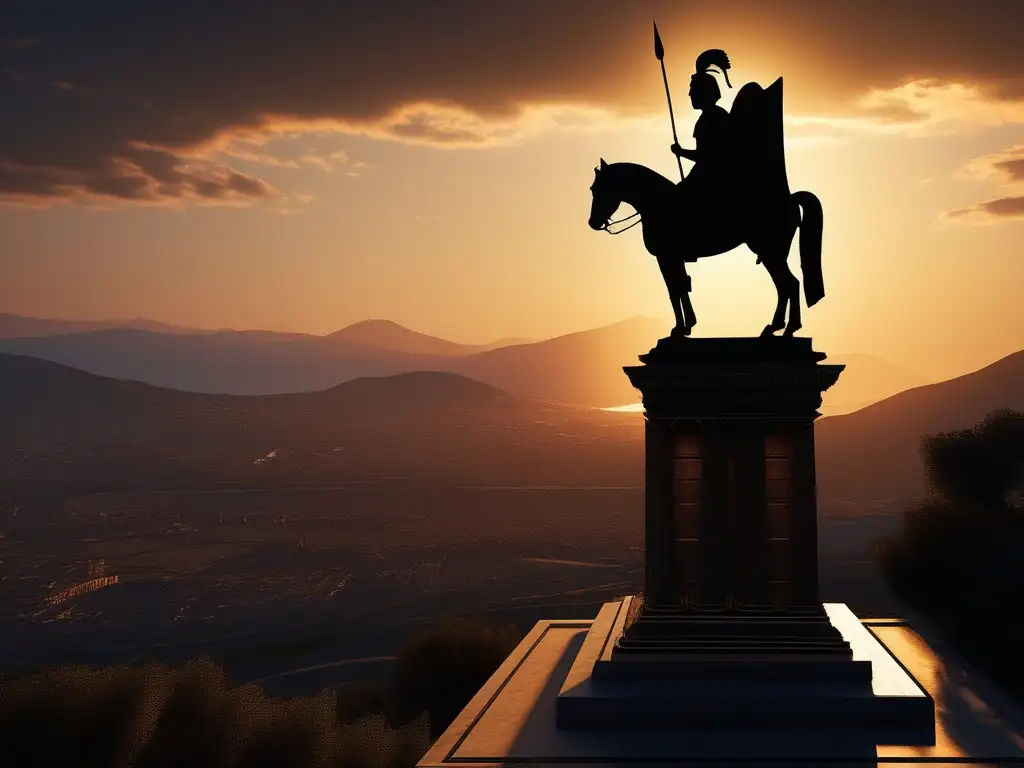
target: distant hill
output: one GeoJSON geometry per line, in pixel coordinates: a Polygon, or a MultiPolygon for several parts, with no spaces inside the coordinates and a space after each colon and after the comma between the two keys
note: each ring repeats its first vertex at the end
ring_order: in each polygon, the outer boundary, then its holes
{"type": "MultiPolygon", "coordinates": [[[[633,362],[668,330],[664,322],[637,316],[606,326],[539,341],[508,339],[485,345],[461,344],[419,333],[387,320],[364,320],[326,336],[265,331],[164,331],[147,328],[105,328],[52,335],[0,338],[0,352],[30,356],[61,363],[103,376],[140,381],[157,386],[196,392],[253,395],[319,391],[356,378],[422,370],[453,371],[522,396],[595,407],[615,407],[639,400],[620,368],[633,362]]],[[[900,391],[928,383],[920,375],[866,354],[831,355],[828,360],[848,366],[837,384],[825,394],[822,412],[826,415],[849,413],[900,391]]],[[[0,315],[0,328],[51,331],[66,321],[47,321],[0,315]]],[[[148,321],[136,321],[141,326],[163,327],[148,321]]]]}
{"type": "Polygon", "coordinates": [[[525,337],[505,337],[479,346],[477,351],[488,351],[502,347],[535,343],[537,339],[525,337]]]}
{"type": "Polygon", "coordinates": [[[263,396],[237,396],[190,393],[102,377],[38,359],[0,354],[0,456],[0,493],[82,491],[108,489],[234,487],[381,482],[431,484],[639,484],[641,435],[632,420],[600,411],[516,397],[497,388],[449,372],[414,372],[376,379],[360,378],[320,392],[263,396]]]}
{"type": "Polygon", "coordinates": [[[639,396],[622,371],[624,365],[638,364],[638,356],[648,351],[668,330],[663,321],[640,317],[634,317],[614,324],[591,330],[574,333],[535,343],[509,346],[468,357],[453,364],[452,369],[478,380],[489,383],[520,395],[596,407],[619,406],[636,400],[639,396]]]}
{"type": "Polygon", "coordinates": [[[852,412],[902,391],[932,383],[924,377],[871,355],[855,354],[828,355],[828,362],[847,366],[838,382],[824,394],[822,411],[823,415],[838,415],[852,412]]]}
{"type": "Polygon", "coordinates": [[[98,375],[139,381],[158,386],[197,392],[247,394],[290,392],[322,389],[363,374],[397,372],[375,367],[365,370],[359,365],[359,359],[374,354],[364,349],[350,350],[353,361],[346,365],[344,346],[331,350],[321,337],[258,331],[235,331],[198,335],[178,335],[120,328],[37,338],[0,339],[0,352],[31,356],[74,367],[98,375]]]}
{"type": "Polygon", "coordinates": [[[848,499],[907,499],[924,493],[923,464],[919,452],[921,436],[973,426],[993,410],[1005,408],[1024,410],[1024,354],[1022,350],[978,371],[946,381],[910,389],[850,414],[823,418],[816,424],[817,470],[820,493],[848,499]]]}
{"type": "Polygon", "coordinates": [[[79,321],[31,317],[0,313],[0,338],[36,337],[119,328],[142,330],[171,334],[198,334],[215,333],[219,331],[184,327],[141,318],[92,321],[79,321]]]}
{"type": "Polygon", "coordinates": [[[390,375],[417,370],[455,371],[520,395],[596,407],[620,405],[636,398],[620,366],[636,362],[636,356],[650,348],[665,330],[662,323],[644,318],[634,318],[605,327],[548,340],[483,350],[420,334],[388,321],[365,321],[325,337],[257,331],[233,331],[195,335],[176,335],[129,329],[110,329],[45,337],[0,339],[0,352],[38,357],[100,375],[195,392],[257,395],[317,391],[357,377],[390,375]]]}
{"type": "Polygon", "coordinates": [[[328,340],[384,351],[420,355],[455,356],[467,355],[480,351],[479,347],[461,344],[419,333],[388,320],[366,320],[351,325],[327,336],[328,340]]]}
{"type": "MultiPolygon", "coordinates": [[[[375,378],[362,377],[319,392],[258,396],[238,396],[191,393],[102,377],[34,358],[0,353],[0,492],[121,489],[160,487],[261,486],[358,482],[595,485],[640,484],[643,478],[643,429],[635,414],[619,414],[525,397],[457,373],[422,371],[375,378]]],[[[919,448],[921,436],[971,426],[998,408],[1024,409],[1024,351],[971,374],[902,392],[852,414],[821,418],[815,427],[819,497],[870,501],[902,501],[922,494],[924,486],[919,448]]],[[[491,370],[517,365],[516,347],[491,370]]]]}

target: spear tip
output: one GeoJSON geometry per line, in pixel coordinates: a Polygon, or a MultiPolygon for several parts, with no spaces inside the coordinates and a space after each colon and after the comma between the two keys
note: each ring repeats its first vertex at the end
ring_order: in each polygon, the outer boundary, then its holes
{"type": "Polygon", "coordinates": [[[665,52],[656,22],[657,21],[653,21],[654,37],[654,45],[656,58],[661,62],[664,58],[665,52]]]}

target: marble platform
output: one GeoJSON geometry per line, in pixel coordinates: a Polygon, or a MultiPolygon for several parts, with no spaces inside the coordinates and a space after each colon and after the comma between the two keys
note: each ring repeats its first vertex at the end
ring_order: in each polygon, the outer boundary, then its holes
{"type": "Polygon", "coordinates": [[[720,733],[767,726],[778,736],[785,730],[792,731],[797,742],[809,728],[840,728],[874,744],[931,744],[934,738],[933,700],[843,603],[826,605],[828,619],[852,650],[854,659],[838,662],[811,657],[792,659],[758,651],[759,645],[727,655],[708,653],[662,654],[646,653],[614,660],[613,649],[621,634],[633,596],[603,606],[571,667],[556,699],[556,721],[560,728],[586,729],[612,726],[718,729],[720,733]],[[599,673],[618,669],[616,676],[599,673]]]}
{"type": "MultiPolygon", "coordinates": [[[[936,638],[899,620],[863,620],[843,632],[853,636],[854,656],[871,662],[874,693],[907,701],[934,699],[934,743],[917,746],[891,746],[868,742],[862,729],[810,726],[802,731],[775,728],[745,729],[617,728],[610,725],[596,730],[559,729],[556,722],[558,695],[577,688],[603,649],[585,643],[588,637],[599,637],[604,631],[594,625],[599,621],[615,623],[619,602],[607,604],[597,619],[586,621],[540,621],[417,765],[426,768],[446,766],[625,766],[712,765],[889,766],[913,764],[944,765],[1024,765],[1024,710],[936,638]]],[[[852,615],[842,604],[825,604],[831,618],[841,626],[852,615]]]]}

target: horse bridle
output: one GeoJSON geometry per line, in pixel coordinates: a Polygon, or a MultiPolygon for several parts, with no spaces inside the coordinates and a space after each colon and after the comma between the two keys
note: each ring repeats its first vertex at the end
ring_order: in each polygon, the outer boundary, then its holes
{"type": "Polygon", "coordinates": [[[642,222],[641,218],[620,230],[612,232],[611,227],[625,222],[640,216],[639,211],[631,215],[615,221],[607,221],[602,228],[603,231],[611,235],[616,235],[621,234],[642,222]]]}

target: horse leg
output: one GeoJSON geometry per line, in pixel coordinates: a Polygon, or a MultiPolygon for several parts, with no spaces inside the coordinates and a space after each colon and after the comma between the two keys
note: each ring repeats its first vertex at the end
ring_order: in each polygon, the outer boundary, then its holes
{"type": "Polygon", "coordinates": [[[663,259],[658,259],[658,264],[663,276],[672,306],[675,319],[675,326],[671,332],[672,337],[681,334],[686,335],[687,333],[685,320],[682,309],[682,302],[678,290],[677,282],[673,273],[668,264],[663,259]]]}
{"type": "Polygon", "coordinates": [[[798,278],[792,273],[786,261],[782,260],[777,264],[783,288],[788,294],[789,302],[789,319],[784,332],[784,336],[791,337],[802,327],[801,318],[800,286],[798,278]]]}
{"type": "Polygon", "coordinates": [[[679,292],[681,297],[683,313],[685,324],[684,335],[690,335],[692,329],[696,324],[697,320],[695,314],[689,295],[692,288],[692,282],[690,276],[686,273],[685,261],[681,261],[679,267],[679,292]]]}
{"type": "Polygon", "coordinates": [[[771,323],[764,328],[760,335],[763,337],[772,336],[774,332],[784,328],[787,302],[787,293],[784,289],[781,272],[777,260],[760,255],[761,262],[769,273],[777,292],[777,306],[771,323]]]}

